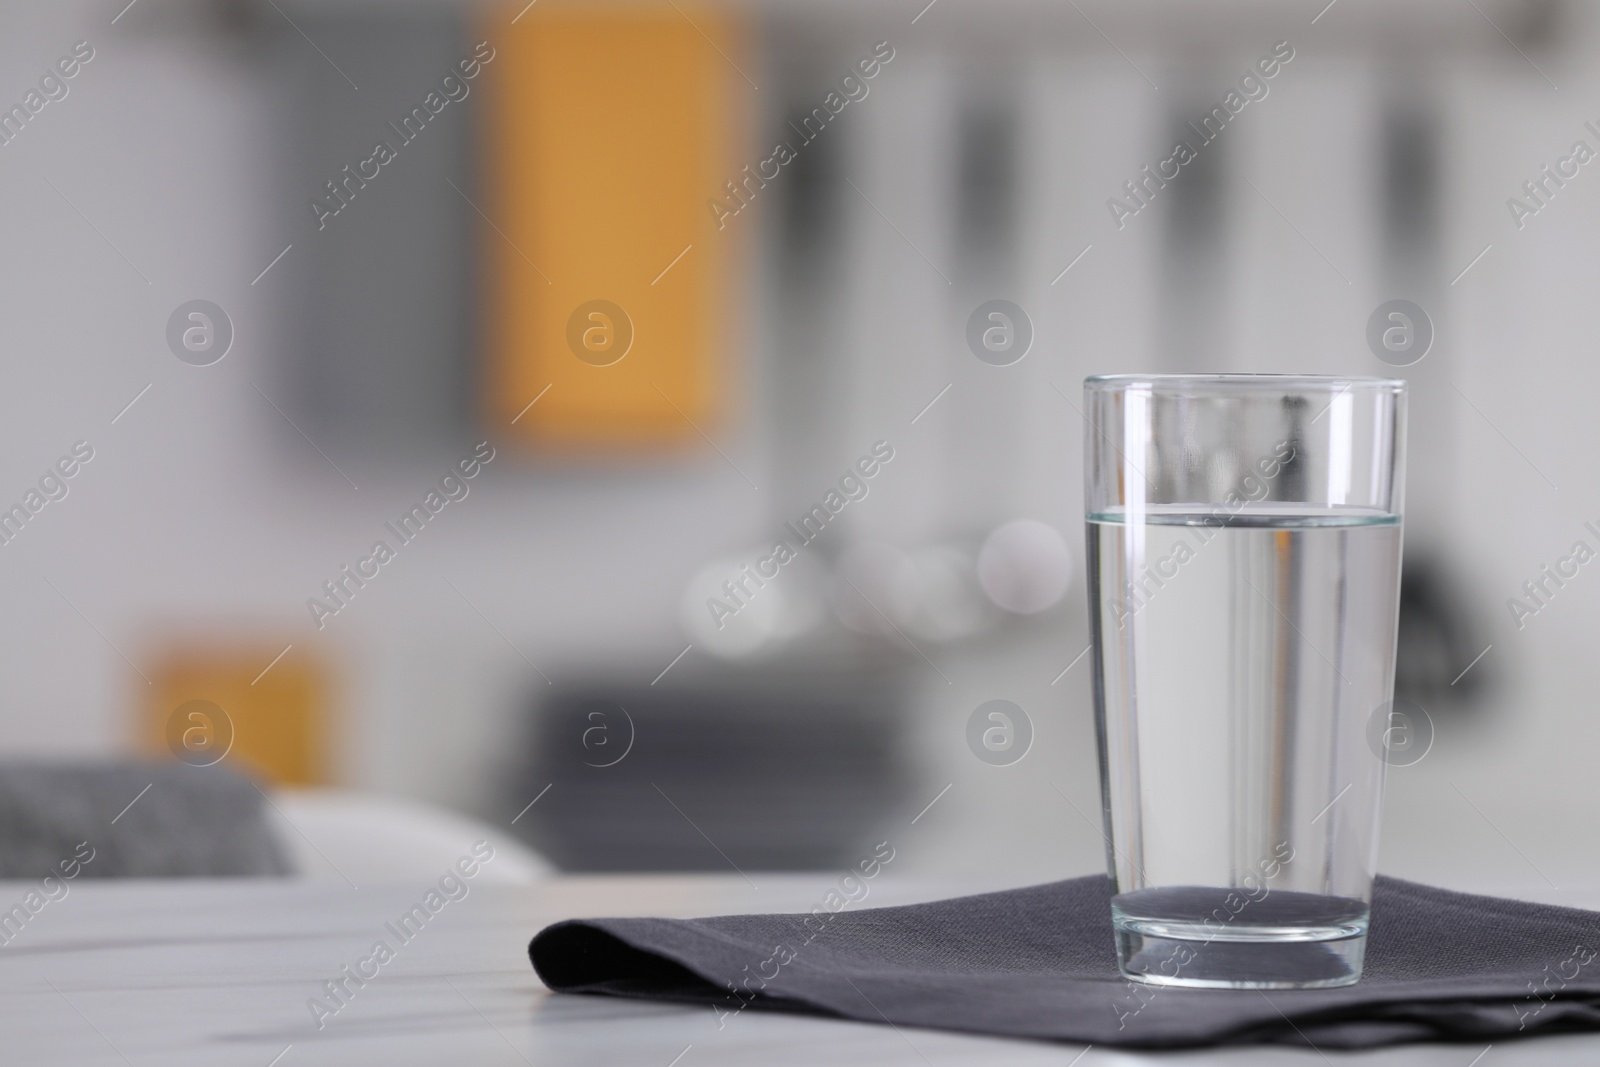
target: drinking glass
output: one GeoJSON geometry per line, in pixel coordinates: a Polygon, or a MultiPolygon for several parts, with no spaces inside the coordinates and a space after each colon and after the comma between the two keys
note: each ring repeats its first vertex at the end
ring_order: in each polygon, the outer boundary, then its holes
{"type": "Polygon", "coordinates": [[[1124,976],[1143,982],[1198,987],[1293,988],[1347,985],[1359,979],[1365,947],[1393,685],[1401,559],[1405,382],[1392,379],[1240,374],[1099,376],[1086,379],[1086,519],[1096,718],[1117,955],[1124,976]]]}

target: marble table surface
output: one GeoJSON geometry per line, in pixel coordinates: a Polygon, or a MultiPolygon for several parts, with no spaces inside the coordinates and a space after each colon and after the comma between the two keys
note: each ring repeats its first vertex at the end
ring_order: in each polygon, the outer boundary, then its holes
{"type": "MultiPolygon", "coordinates": [[[[754,875],[752,885],[737,876],[564,877],[526,886],[479,884],[446,906],[404,945],[386,931],[430,886],[366,886],[288,881],[73,881],[66,896],[45,903],[0,949],[0,1062],[7,1064],[257,1067],[439,1064],[694,1067],[711,1064],[1057,1065],[1350,1063],[1482,1067],[1600,1062],[1600,1036],[1556,1037],[1495,1045],[1415,1045],[1354,1055],[1273,1047],[1152,1055],[1096,1047],[1016,1041],[779,1014],[743,1013],[720,1029],[710,1008],[549,994],[526,960],[528,938],[549,921],[576,916],[641,914],[688,915],[805,909],[831,884],[829,876],[754,875]],[[321,1027],[307,1001],[323,995],[323,983],[370,954],[378,939],[400,947],[321,1027]]],[[[904,882],[876,888],[866,906],[930,899],[974,888],[950,883],[904,882]]],[[[22,900],[30,884],[0,881],[0,911],[22,900]]],[[[1563,894],[1553,902],[1600,906],[1600,891],[1563,894]]]]}

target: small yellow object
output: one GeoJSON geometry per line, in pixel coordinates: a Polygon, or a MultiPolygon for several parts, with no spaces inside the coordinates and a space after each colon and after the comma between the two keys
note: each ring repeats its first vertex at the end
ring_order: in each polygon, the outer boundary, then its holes
{"type": "Polygon", "coordinates": [[[267,642],[214,645],[199,642],[172,646],[155,661],[140,718],[140,746],[196,766],[219,764],[257,775],[266,782],[277,785],[325,785],[332,767],[328,685],[323,665],[300,646],[267,642]]]}

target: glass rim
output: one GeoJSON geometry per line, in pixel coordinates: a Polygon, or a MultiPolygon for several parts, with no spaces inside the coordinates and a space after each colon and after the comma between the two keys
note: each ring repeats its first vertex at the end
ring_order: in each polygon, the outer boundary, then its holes
{"type": "Polygon", "coordinates": [[[1358,389],[1377,391],[1405,392],[1407,380],[1388,377],[1266,373],[1125,373],[1087,376],[1084,380],[1084,388],[1102,391],[1126,390],[1143,385],[1156,390],[1172,387],[1222,387],[1230,390],[1237,389],[1286,390],[1306,392],[1358,389]]]}

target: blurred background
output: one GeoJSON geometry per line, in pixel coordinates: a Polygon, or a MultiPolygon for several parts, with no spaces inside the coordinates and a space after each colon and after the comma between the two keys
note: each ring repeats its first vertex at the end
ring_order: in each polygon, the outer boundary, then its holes
{"type": "Polygon", "coordinates": [[[1591,6],[1554,0],[999,2],[471,3],[320,0],[61,0],[0,10],[3,383],[0,413],[0,745],[6,758],[222,758],[282,790],[327,786],[446,809],[497,826],[567,870],[810,869],[851,863],[880,839],[896,842],[900,868],[1001,884],[1088,872],[1102,866],[1081,530],[1082,377],[1125,370],[1401,374],[1413,383],[1400,686],[1429,742],[1391,769],[1382,870],[1451,884],[1556,883],[1591,869],[1562,828],[1600,815],[1592,780],[1600,577],[1543,578],[1600,517],[1591,418],[1600,187],[1574,143],[1600,150],[1600,24],[1591,6]],[[1394,299],[1418,304],[1432,328],[1421,355],[1370,343],[1369,320],[1394,299]]]}

